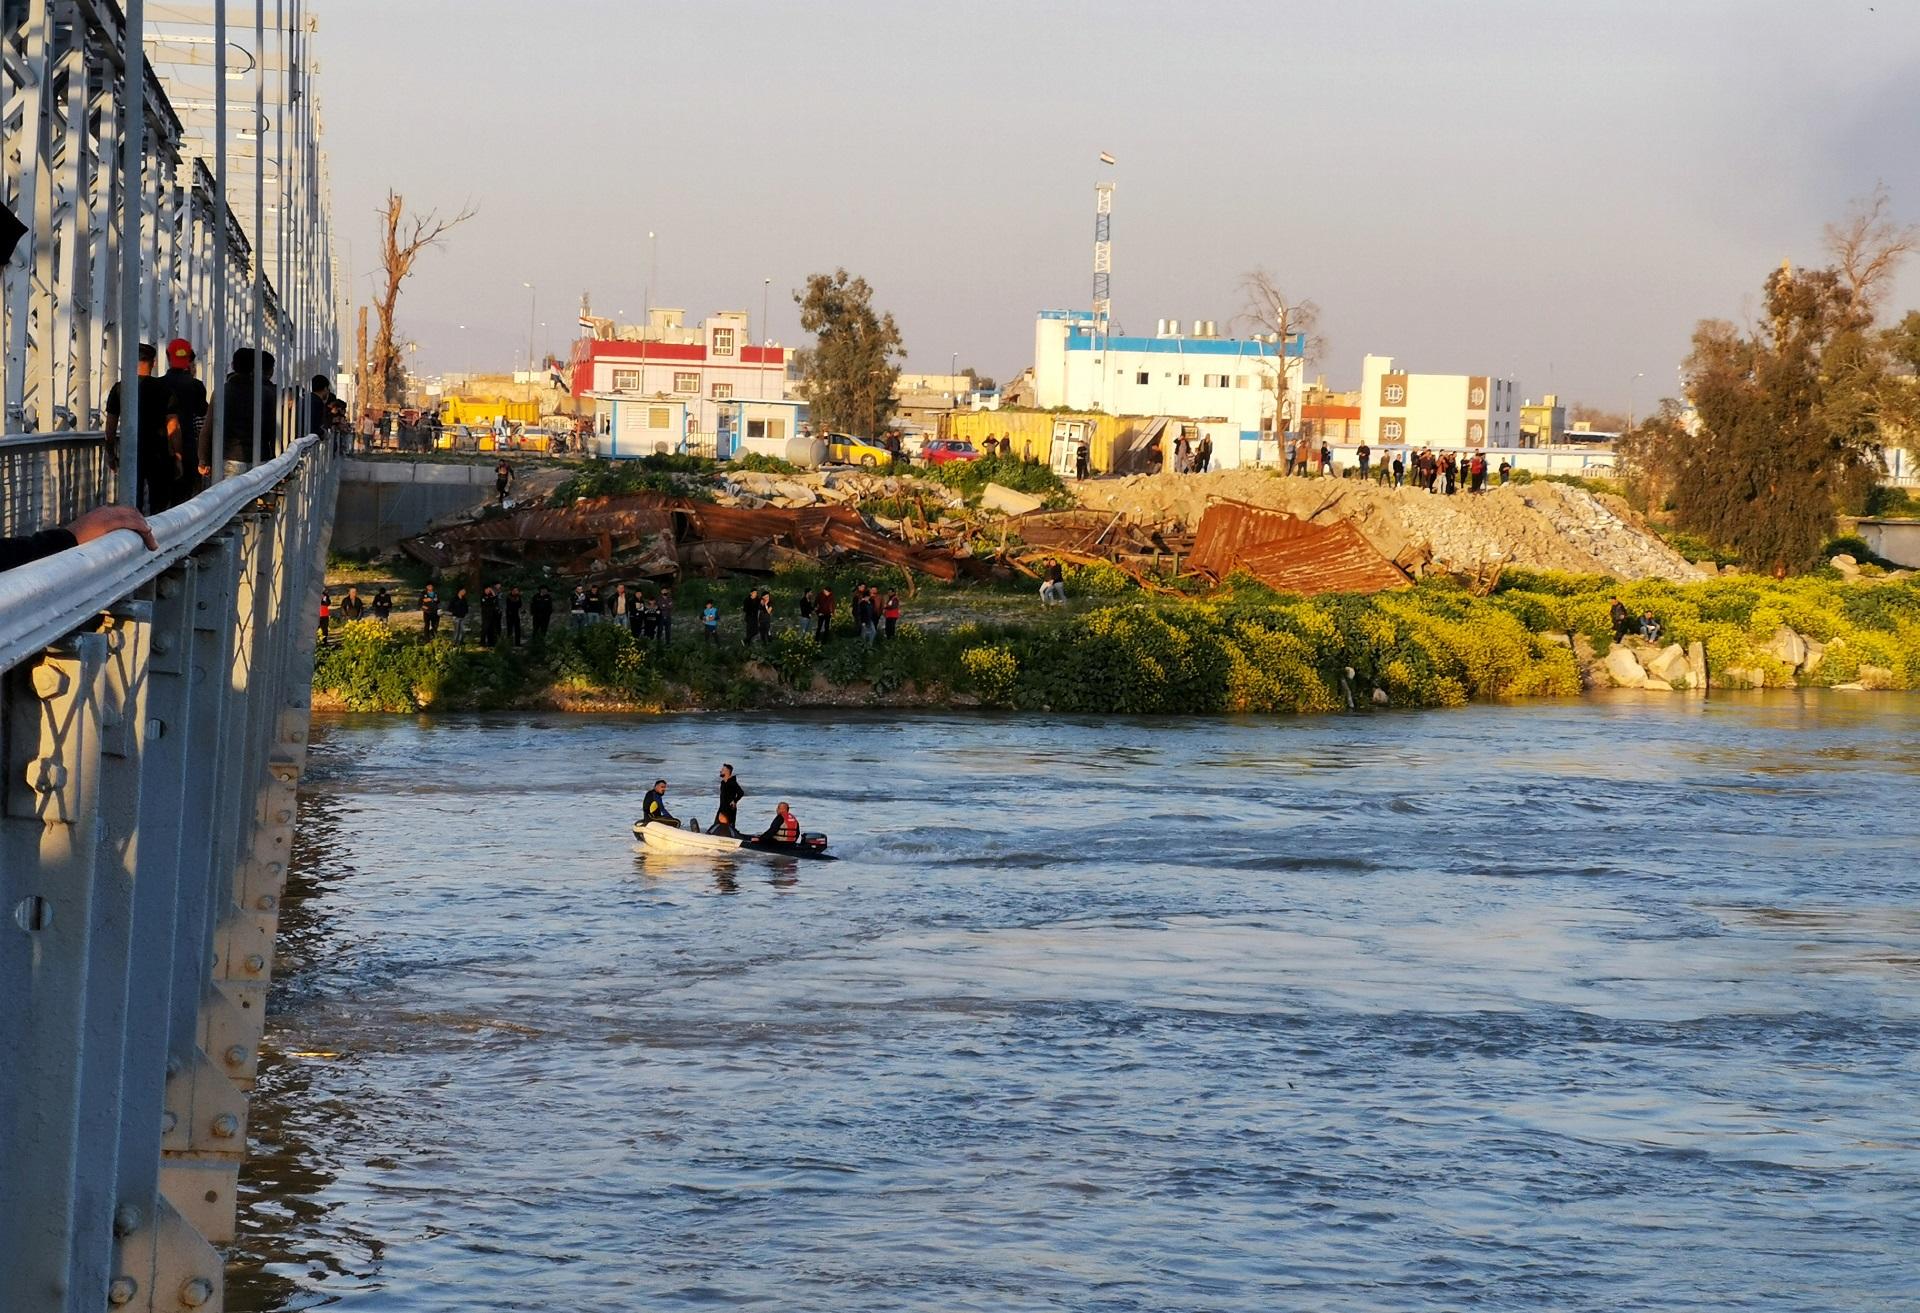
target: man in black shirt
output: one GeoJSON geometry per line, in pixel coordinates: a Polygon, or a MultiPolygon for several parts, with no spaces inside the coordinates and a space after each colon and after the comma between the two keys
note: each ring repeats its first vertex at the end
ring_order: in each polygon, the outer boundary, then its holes
{"type": "Polygon", "coordinates": [[[272,459],[278,448],[276,390],[272,381],[274,359],[271,353],[259,353],[256,373],[256,353],[250,348],[239,348],[233,354],[231,371],[226,378],[221,406],[221,454],[227,475],[239,474],[254,464],[254,405],[257,388],[261,405],[259,445],[259,457],[262,462],[272,459]]]}
{"type": "Polygon", "coordinates": [[[501,612],[499,595],[495,586],[488,586],[483,589],[480,601],[480,607],[482,634],[481,641],[483,647],[492,648],[498,646],[501,630],[501,612]]]}
{"type": "MultiPolygon", "coordinates": [[[[152,344],[143,343],[138,347],[139,429],[137,440],[140,488],[138,499],[150,515],[177,505],[178,468],[167,440],[167,418],[169,389],[164,380],[152,376],[158,353],[152,344]]],[[[115,382],[106,399],[106,438],[109,463],[117,470],[120,465],[120,417],[122,412],[121,383],[115,382]]]]}
{"type": "Polygon", "coordinates": [[[448,612],[453,619],[454,627],[453,641],[458,648],[463,646],[470,606],[467,591],[464,587],[457,590],[456,594],[448,606],[448,612]]]}
{"type": "Polygon", "coordinates": [[[503,608],[507,641],[513,647],[521,646],[523,639],[522,619],[523,605],[521,590],[516,586],[508,590],[503,600],[503,608]]]}
{"type": "Polygon", "coordinates": [[[739,783],[730,764],[723,764],[720,772],[719,805],[710,833],[735,835],[739,801],[746,795],[744,789],[739,783]]]}
{"type": "Polygon", "coordinates": [[[538,640],[544,639],[548,631],[554,609],[554,602],[551,591],[543,584],[536,592],[531,602],[530,610],[533,639],[538,640]]]}

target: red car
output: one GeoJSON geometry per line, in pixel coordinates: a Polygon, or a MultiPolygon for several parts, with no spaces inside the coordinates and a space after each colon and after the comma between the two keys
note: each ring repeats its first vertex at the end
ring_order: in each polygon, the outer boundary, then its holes
{"type": "Polygon", "coordinates": [[[955,461],[977,460],[982,454],[968,442],[959,440],[931,439],[924,444],[921,455],[922,460],[929,465],[937,465],[955,461]]]}

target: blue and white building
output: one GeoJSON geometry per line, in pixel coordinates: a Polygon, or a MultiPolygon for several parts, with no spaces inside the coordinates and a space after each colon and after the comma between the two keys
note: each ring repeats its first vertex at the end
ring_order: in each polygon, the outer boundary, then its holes
{"type": "Polygon", "coordinates": [[[1060,407],[1118,415],[1161,416],[1207,424],[1207,431],[1238,434],[1239,443],[1215,442],[1214,464],[1221,467],[1268,462],[1278,440],[1276,421],[1282,385],[1288,400],[1286,419],[1296,428],[1304,382],[1303,340],[1296,335],[1284,344],[1268,337],[1222,338],[1211,321],[1193,321],[1191,333],[1182,333],[1180,321],[1160,320],[1152,337],[1118,335],[1102,338],[1087,311],[1042,311],[1036,320],[1034,384],[1038,408],[1060,407]]]}

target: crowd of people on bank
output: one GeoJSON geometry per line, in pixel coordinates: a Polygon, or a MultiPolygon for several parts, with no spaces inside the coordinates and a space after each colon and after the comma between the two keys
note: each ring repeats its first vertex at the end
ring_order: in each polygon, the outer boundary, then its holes
{"type": "MultiPolygon", "coordinates": [[[[427,583],[414,604],[421,618],[423,637],[430,642],[440,637],[443,623],[453,644],[464,647],[472,629],[483,647],[518,647],[543,640],[551,630],[559,602],[545,584],[525,593],[519,586],[498,583],[482,586],[476,598],[463,586],[444,599],[436,584],[427,583]]],[[[652,591],[625,582],[600,586],[576,585],[566,605],[566,624],[571,631],[607,623],[625,626],[636,641],[663,646],[673,640],[676,609],[673,588],[663,585],[652,591]]],[[[898,592],[859,583],[847,608],[854,634],[869,644],[896,639],[903,610],[898,592]]],[[[373,619],[388,625],[397,605],[391,589],[381,584],[368,597],[352,584],[337,601],[333,587],[322,591],[317,627],[323,644],[330,640],[332,621],[373,619]]],[[[841,603],[830,586],[804,590],[796,602],[797,630],[823,641],[832,638],[841,603]]],[[[775,596],[772,588],[754,587],[741,602],[738,636],[748,645],[774,641],[775,596]]],[[[699,610],[700,641],[717,642],[724,636],[718,603],[709,599],[699,610]]]]}
{"type": "MultiPolygon", "coordinates": [[[[1510,483],[1514,466],[1503,456],[1496,467],[1490,467],[1484,450],[1436,451],[1432,447],[1381,449],[1377,451],[1364,441],[1356,447],[1354,471],[1358,479],[1396,488],[1408,486],[1434,494],[1452,495],[1460,491],[1483,493],[1494,476],[1501,486],[1510,483]]],[[[1289,439],[1284,446],[1285,474],[1334,476],[1339,473],[1330,444],[1323,440],[1316,449],[1309,439],[1289,439]]]]}

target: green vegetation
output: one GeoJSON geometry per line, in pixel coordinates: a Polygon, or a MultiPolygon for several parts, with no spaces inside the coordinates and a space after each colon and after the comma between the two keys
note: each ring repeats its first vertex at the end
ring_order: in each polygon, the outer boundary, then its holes
{"type": "Polygon", "coordinates": [[[1071,607],[1053,608],[976,589],[920,587],[898,639],[869,647],[852,634],[844,604],[857,580],[890,585],[877,571],[800,569],[777,577],[776,638],[752,649],[739,642],[739,601],[749,582],[689,581],[678,596],[676,642],[663,648],[636,642],[615,624],[554,632],[544,644],[519,650],[460,649],[369,621],[348,624],[316,663],[315,688],[350,710],[402,712],[535,705],[740,708],[780,704],[973,703],[1026,710],[1135,714],[1316,712],[1368,705],[1376,688],[1395,706],[1450,706],[1489,699],[1576,694],[1581,684],[1569,636],[1582,635],[1603,653],[1611,639],[1610,600],[1617,594],[1636,615],[1649,609],[1663,621],[1666,641],[1703,643],[1711,670],[1746,667],[1772,686],[1791,686],[1796,674],[1765,650],[1781,624],[1827,646],[1819,668],[1799,682],[1824,686],[1861,680],[1902,689],[1920,688],[1920,581],[1850,584],[1811,576],[1783,582],[1746,575],[1687,584],[1510,571],[1489,598],[1443,580],[1376,596],[1291,597],[1239,579],[1202,598],[1106,594],[1113,583],[1095,566],[1070,579],[1071,607]],[[794,599],[824,581],[843,599],[833,639],[822,644],[795,626],[794,599]],[[721,609],[722,641],[705,643],[695,617],[709,595],[721,609]]]}
{"type": "Polygon", "coordinates": [[[900,371],[897,361],[905,355],[902,338],[891,314],[874,311],[870,284],[840,268],[832,274],[811,274],[803,291],[795,293],[803,330],[814,335],[814,344],[798,353],[804,398],[808,401],[815,434],[846,433],[869,437],[883,433],[898,403],[892,392],[900,371]]]}
{"type": "Polygon", "coordinates": [[[704,501],[713,500],[706,480],[718,469],[714,462],[702,457],[672,454],[655,454],[636,459],[615,461],[589,459],[555,489],[547,502],[550,507],[564,507],[579,499],[649,491],[704,501]]]}
{"type": "Polygon", "coordinates": [[[785,460],[752,452],[748,452],[737,456],[730,462],[730,468],[738,471],[753,472],[784,476],[792,476],[805,472],[798,466],[785,460]]]}
{"type": "Polygon", "coordinates": [[[1920,243],[1920,231],[1893,223],[1883,186],[1826,232],[1831,265],[1821,268],[1779,267],[1766,277],[1760,314],[1747,327],[1718,319],[1699,322],[1685,367],[1685,390],[1694,412],[1688,417],[1676,400],[1664,401],[1651,421],[1622,439],[1622,454],[1647,505],[1671,509],[1678,528],[1732,552],[1746,567],[1778,576],[1817,569],[1840,510],[1876,500],[1872,487],[1883,475],[1879,454],[1888,443],[1909,443],[1920,428],[1920,390],[1911,385],[1920,361],[1920,311],[1908,313],[1890,328],[1880,326],[1880,311],[1904,257],[1920,243]]]}
{"type": "Polygon", "coordinates": [[[1045,498],[1050,506],[1065,508],[1074,504],[1063,480],[1044,464],[1022,460],[1016,457],[983,456],[971,461],[952,461],[928,467],[922,474],[960,492],[970,504],[977,504],[988,483],[996,483],[1014,490],[1045,498]]]}

